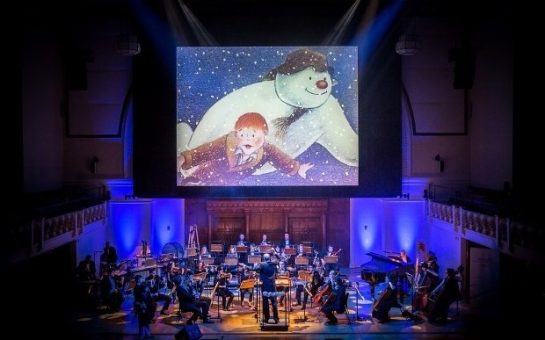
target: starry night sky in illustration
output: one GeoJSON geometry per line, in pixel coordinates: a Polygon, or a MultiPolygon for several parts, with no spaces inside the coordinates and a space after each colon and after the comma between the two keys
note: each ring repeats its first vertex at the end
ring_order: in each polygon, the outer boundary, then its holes
{"type": "MultiPolygon", "coordinates": [[[[268,72],[284,62],[287,54],[302,47],[182,47],[177,49],[177,114],[178,122],[187,122],[194,130],[205,112],[216,102],[233,91],[253,83],[262,81],[268,72]]],[[[307,172],[307,180],[297,176],[290,177],[278,171],[268,174],[246,178],[239,184],[248,186],[297,185],[315,186],[358,185],[358,168],[348,166],[338,161],[320,145],[316,143],[297,158],[300,163],[311,162],[315,166],[307,172]]],[[[332,95],[338,100],[354,130],[358,132],[358,55],[356,47],[344,46],[330,47],[305,47],[326,55],[329,66],[333,68],[331,76],[334,81],[332,95]]]]}

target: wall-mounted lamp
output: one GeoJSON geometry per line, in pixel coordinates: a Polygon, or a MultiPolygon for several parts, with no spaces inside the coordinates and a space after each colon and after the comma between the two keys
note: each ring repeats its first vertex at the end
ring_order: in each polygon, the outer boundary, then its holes
{"type": "Polygon", "coordinates": [[[439,169],[442,174],[443,174],[445,165],[444,160],[445,159],[441,158],[440,154],[436,154],[434,158],[434,160],[439,162],[439,169]]]}

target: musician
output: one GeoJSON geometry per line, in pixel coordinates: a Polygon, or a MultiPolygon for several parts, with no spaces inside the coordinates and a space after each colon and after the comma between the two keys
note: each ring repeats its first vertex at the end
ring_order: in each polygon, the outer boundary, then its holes
{"type": "Polygon", "coordinates": [[[322,266],[323,266],[326,273],[328,273],[332,271],[337,271],[338,269],[338,264],[336,263],[325,263],[325,261],[324,257],[327,256],[337,256],[338,252],[339,251],[335,252],[333,247],[332,245],[328,245],[327,250],[321,260],[322,262],[322,266]]]}
{"type": "Polygon", "coordinates": [[[165,291],[168,289],[166,281],[163,281],[159,276],[155,274],[155,270],[150,270],[147,279],[146,277],[146,282],[149,288],[152,295],[153,301],[157,303],[157,301],[164,301],[164,304],[160,312],[160,314],[164,315],[168,315],[168,309],[172,300],[171,296],[165,291]]]}
{"type": "MultiPolygon", "coordinates": [[[[318,288],[324,283],[317,271],[313,271],[311,266],[310,268],[312,273],[312,276],[308,282],[302,281],[304,282],[298,282],[296,289],[296,302],[293,306],[297,306],[301,305],[301,299],[302,301],[302,306],[301,310],[305,310],[309,295],[309,293],[313,295],[317,292],[318,288]]],[[[299,276],[299,270],[298,273],[299,276]]]]}
{"type": "Polygon", "coordinates": [[[118,288],[117,283],[115,279],[112,275],[112,271],[108,269],[104,271],[104,272],[100,282],[100,288],[102,303],[108,307],[108,312],[113,313],[119,311],[120,308],[123,301],[123,296],[118,288]]]}
{"type": "Polygon", "coordinates": [[[96,268],[95,263],[92,259],[91,255],[86,255],[85,259],[80,262],[77,267],[76,272],[78,279],[82,281],[89,281],[96,280],[96,268]]]}
{"type": "Polygon", "coordinates": [[[258,269],[260,272],[260,279],[262,283],[262,295],[263,319],[265,323],[268,323],[270,318],[269,303],[272,305],[274,323],[276,324],[279,322],[278,309],[276,297],[276,293],[275,278],[277,270],[275,265],[271,262],[271,258],[270,254],[264,254],[263,256],[264,262],[254,264],[254,268],[258,269]]]}
{"type": "Polygon", "coordinates": [[[307,258],[307,256],[304,251],[304,246],[303,244],[299,244],[297,249],[297,253],[293,261],[291,261],[293,266],[296,267],[296,268],[302,266],[300,265],[296,265],[297,261],[300,261],[302,258],[304,262],[305,260],[306,262],[307,263],[303,266],[308,266],[309,261],[307,258]]]}
{"type": "Polygon", "coordinates": [[[449,307],[451,303],[460,300],[461,295],[459,290],[458,281],[456,277],[457,273],[453,268],[447,268],[445,277],[437,287],[431,292],[427,308],[428,314],[428,321],[433,322],[445,322],[447,319],[449,307]]]}
{"type": "Polygon", "coordinates": [[[274,248],[273,255],[274,257],[273,262],[278,263],[286,260],[287,256],[284,252],[284,248],[281,249],[279,245],[278,245],[274,248]]]}
{"type": "Polygon", "coordinates": [[[262,237],[262,239],[260,245],[271,245],[270,241],[268,239],[267,234],[263,234],[262,237]]]}
{"type": "Polygon", "coordinates": [[[135,275],[136,286],[133,291],[134,299],[134,308],[138,318],[139,334],[138,338],[143,339],[151,336],[150,324],[154,316],[155,310],[155,305],[153,301],[149,287],[144,283],[144,278],[140,275],[135,275]]]}
{"type": "Polygon", "coordinates": [[[216,276],[216,280],[214,283],[218,283],[218,287],[216,293],[217,295],[221,297],[222,301],[222,308],[224,311],[228,311],[234,298],[234,295],[227,287],[228,282],[231,277],[231,274],[225,271],[226,270],[222,267],[219,272],[220,273],[216,276]]]}
{"type": "Polygon", "coordinates": [[[395,288],[391,282],[389,282],[385,290],[384,290],[376,301],[373,306],[372,312],[372,316],[378,319],[381,324],[390,320],[389,316],[389,312],[390,308],[395,307],[401,307],[397,300],[397,297],[395,292],[395,288]]]}
{"type": "MultiPolygon", "coordinates": [[[[242,232],[239,236],[239,239],[236,245],[239,246],[244,246],[249,247],[250,243],[246,240],[245,241],[245,236],[242,232]]],[[[239,256],[239,261],[245,263],[247,263],[248,256],[247,252],[242,252],[238,254],[239,256]]]]}
{"type": "Polygon", "coordinates": [[[199,260],[202,260],[203,257],[210,258],[212,257],[211,253],[209,251],[207,246],[205,245],[204,244],[201,248],[199,255],[199,260]]]}
{"type": "Polygon", "coordinates": [[[336,275],[332,280],[332,291],[328,297],[324,305],[321,310],[329,320],[324,324],[329,325],[336,325],[338,321],[333,312],[341,313],[345,311],[346,306],[344,306],[344,297],[346,293],[346,288],[341,278],[336,275]]]}
{"type": "Polygon", "coordinates": [[[193,289],[188,275],[177,275],[175,278],[175,282],[177,286],[176,290],[179,302],[180,311],[189,311],[193,312],[192,316],[186,323],[186,325],[192,325],[200,316],[204,323],[212,323],[214,322],[208,319],[208,312],[211,301],[208,297],[205,301],[204,297],[196,298],[196,294],[193,289]]]}
{"type": "MultiPolygon", "coordinates": [[[[277,275],[287,277],[291,276],[290,275],[290,269],[293,269],[286,266],[286,262],[284,261],[280,261],[278,265],[277,275]]],[[[285,285],[287,286],[277,286],[277,291],[282,292],[284,293],[280,296],[279,300],[279,304],[281,307],[284,306],[285,295],[289,292],[289,285],[285,285]]]]}
{"type": "Polygon", "coordinates": [[[116,265],[118,258],[117,252],[115,247],[112,246],[109,241],[106,241],[103,249],[103,253],[106,263],[116,265]]]}
{"type": "MultiPolygon", "coordinates": [[[[201,274],[208,271],[204,262],[203,261],[199,261],[197,266],[194,272],[194,275],[201,274]]],[[[200,280],[194,284],[197,286],[195,287],[198,292],[201,293],[203,292],[204,288],[204,280],[200,280]]]]}
{"type": "Polygon", "coordinates": [[[280,244],[280,248],[282,248],[282,249],[291,247],[293,244],[290,239],[290,237],[289,233],[285,233],[284,235],[284,239],[280,244]]]}
{"type": "Polygon", "coordinates": [[[426,262],[422,264],[422,270],[426,272],[427,272],[430,283],[429,281],[429,287],[428,291],[430,292],[438,285],[440,281],[439,276],[439,266],[437,262],[437,258],[434,253],[430,251],[426,262]]]}
{"type": "MultiPolygon", "coordinates": [[[[244,298],[247,293],[249,296],[248,300],[248,304],[250,308],[253,308],[253,288],[247,288],[245,289],[240,289],[240,294],[241,304],[242,308],[244,304],[244,298]]],[[[243,265],[244,266],[239,266],[240,277],[240,281],[241,283],[246,280],[252,279],[253,278],[252,273],[247,267],[243,265]]]]}
{"type": "Polygon", "coordinates": [[[411,259],[408,255],[406,251],[407,250],[401,249],[400,252],[399,258],[402,263],[405,264],[409,264],[411,263],[411,259]]]}

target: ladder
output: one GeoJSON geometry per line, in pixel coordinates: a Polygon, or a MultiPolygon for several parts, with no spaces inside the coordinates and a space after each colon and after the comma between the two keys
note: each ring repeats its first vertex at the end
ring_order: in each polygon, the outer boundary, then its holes
{"type": "Polygon", "coordinates": [[[198,232],[198,228],[197,224],[194,224],[189,226],[189,233],[187,247],[187,257],[195,256],[197,255],[200,248],[199,237],[198,232]]]}

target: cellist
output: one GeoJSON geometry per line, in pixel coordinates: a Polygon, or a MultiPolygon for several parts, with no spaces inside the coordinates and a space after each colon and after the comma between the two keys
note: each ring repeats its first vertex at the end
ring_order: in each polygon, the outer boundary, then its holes
{"type": "Polygon", "coordinates": [[[337,275],[332,282],[332,290],[325,303],[321,310],[329,320],[324,324],[329,325],[336,325],[338,321],[333,312],[341,313],[345,311],[346,306],[343,305],[343,298],[346,293],[346,289],[341,278],[337,275]]]}

